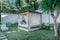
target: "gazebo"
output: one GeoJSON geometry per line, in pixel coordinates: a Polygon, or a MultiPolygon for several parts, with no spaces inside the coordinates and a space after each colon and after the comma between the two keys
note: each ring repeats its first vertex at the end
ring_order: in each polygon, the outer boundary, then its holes
{"type": "Polygon", "coordinates": [[[18,16],[18,28],[22,30],[28,31],[32,31],[35,30],[40,29],[40,25],[42,22],[42,13],[34,11],[26,10],[20,10],[18,16]]]}

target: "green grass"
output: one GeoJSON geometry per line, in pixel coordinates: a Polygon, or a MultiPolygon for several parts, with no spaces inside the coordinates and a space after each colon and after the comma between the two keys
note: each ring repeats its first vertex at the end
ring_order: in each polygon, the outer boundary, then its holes
{"type": "Polygon", "coordinates": [[[53,39],[50,37],[52,37],[54,33],[52,32],[54,31],[42,30],[36,30],[38,31],[31,32],[30,35],[29,40],[44,40],[53,39]]]}
{"type": "Polygon", "coordinates": [[[7,37],[9,40],[21,40],[26,36],[27,32],[23,31],[18,31],[20,32],[16,31],[18,32],[12,32],[8,34],[9,33],[4,33],[7,37]]]}
{"type": "Polygon", "coordinates": [[[55,40],[54,36],[54,32],[49,30],[39,30],[31,32],[21,31],[23,30],[15,32],[8,33],[10,34],[4,33],[7,37],[9,40],[55,40]]]}
{"type": "Polygon", "coordinates": [[[7,27],[10,29],[7,31],[14,31],[18,30],[18,27],[7,27]]]}
{"type": "MultiPolygon", "coordinates": [[[[30,32],[22,31],[23,30],[17,31],[18,30],[17,23],[15,23],[10,25],[7,24],[7,25],[9,29],[9,31],[16,31],[18,32],[14,32],[8,33],[4,32],[4,36],[5,34],[6,36],[9,40],[55,40],[54,33],[54,31],[48,30],[38,30],[30,32]]],[[[60,39],[59,38],[59,40],[60,40],[60,39]]]]}

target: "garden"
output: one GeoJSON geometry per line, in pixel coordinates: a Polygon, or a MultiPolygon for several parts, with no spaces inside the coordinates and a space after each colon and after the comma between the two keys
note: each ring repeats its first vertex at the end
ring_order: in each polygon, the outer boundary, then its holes
{"type": "MultiPolygon", "coordinates": [[[[41,28],[38,30],[33,31],[29,32],[23,31],[24,30],[17,31],[18,29],[17,25],[18,27],[18,23],[17,22],[13,24],[11,23],[6,23],[6,24],[9,29],[8,31],[10,31],[10,33],[4,32],[4,35],[9,39],[7,40],[58,40],[56,39],[55,39],[54,34],[54,33],[53,29],[50,29],[50,27],[53,27],[53,24],[48,24],[48,26],[44,23],[41,24],[41,28]],[[16,31],[17,32],[12,32],[12,31],[16,31]]],[[[60,23],[57,25],[60,26],[60,23]]],[[[58,39],[59,40],[60,40],[60,38],[58,39]]]]}
{"type": "MultiPolygon", "coordinates": [[[[10,14],[13,13],[13,14],[18,14],[18,13],[20,10],[31,10],[31,11],[42,10],[40,11],[42,14],[45,14],[45,13],[51,16],[53,20],[53,24],[47,23],[46,25],[45,23],[40,24],[40,29],[39,30],[31,31],[28,32],[21,30],[18,29],[18,23],[17,22],[16,23],[6,23],[6,27],[8,27],[9,30],[8,31],[5,31],[3,32],[5,36],[7,37],[8,40],[60,40],[60,23],[59,23],[60,21],[57,24],[57,19],[58,19],[58,17],[60,18],[59,14],[60,14],[60,0],[41,0],[41,1],[40,0],[25,0],[25,1],[22,1],[22,0],[17,0],[12,2],[12,1],[10,1],[8,0],[6,1],[6,0],[3,0],[2,1],[0,0],[0,13],[6,14],[5,13],[10,13],[10,14]],[[42,12],[41,11],[42,11],[42,12]]],[[[1,21],[1,14],[0,14],[0,21],[1,21]]],[[[2,23],[0,22],[0,26],[2,23]]],[[[43,16],[42,16],[43,17],[43,16]]],[[[59,20],[60,20],[60,19],[59,20]]]]}

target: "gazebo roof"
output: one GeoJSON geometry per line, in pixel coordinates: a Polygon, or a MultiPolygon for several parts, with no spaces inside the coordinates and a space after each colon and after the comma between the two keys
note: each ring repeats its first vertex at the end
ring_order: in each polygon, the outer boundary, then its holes
{"type": "Polygon", "coordinates": [[[19,13],[22,13],[27,12],[32,13],[43,14],[37,11],[25,10],[19,10],[18,14],[19,13]]]}

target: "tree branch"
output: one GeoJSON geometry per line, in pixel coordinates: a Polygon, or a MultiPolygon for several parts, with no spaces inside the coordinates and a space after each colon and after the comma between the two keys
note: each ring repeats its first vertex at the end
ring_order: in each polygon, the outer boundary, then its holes
{"type": "Polygon", "coordinates": [[[57,19],[59,15],[59,13],[58,11],[55,18],[57,19]]]}
{"type": "Polygon", "coordinates": [[[51,14],[51,15],[54,20],[55,17],[53,13],[52,11],[51,14]]]}

